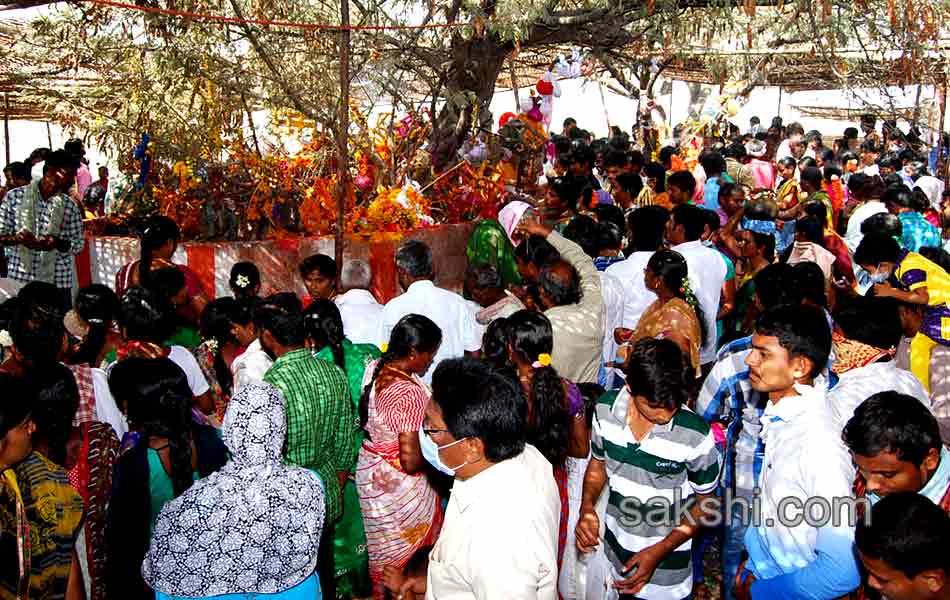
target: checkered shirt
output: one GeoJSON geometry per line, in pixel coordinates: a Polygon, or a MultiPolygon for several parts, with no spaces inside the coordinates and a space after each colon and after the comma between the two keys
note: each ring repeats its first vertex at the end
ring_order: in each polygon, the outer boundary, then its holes
{"type": "MultiPolygon", "coordinates": [[[[74,201],[67,197],[65,202],[63,220],[58,236],[69,241],[69,249],[65,252],[49,250],[57,253],[54,274],[54,281],[46,282],[55,284],[58,289],[71,289],[73,281],[73,256],[80,254],[85,244],[81,211],[74,201]]],[[[10,236],[18,233],[17,214],[24,199],[26,187],[20,187],[7,192],[0,204],[0,236],[10,236]]],[[[35,280],[34,274],[39,268],[41,251],[32,251],[32,265],[22,265],[15,247],[5,247],[8,264],[8,277],[18,281],[30,282],[35,280]]],[[[35,213],[34,231],[44,231],[48,226],[53,213],[54,203],[40,200],[35,213]]]]}

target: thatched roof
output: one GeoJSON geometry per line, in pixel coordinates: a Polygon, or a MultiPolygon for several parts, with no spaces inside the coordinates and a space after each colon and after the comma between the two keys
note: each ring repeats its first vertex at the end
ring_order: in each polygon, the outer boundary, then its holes
{"type": "MultiPolygon", "coordinates": [[[[711,58],[732,60],[745,59],[750,63],[766,63],[763,68],[754,73],[758,85],[781,87],[787,91],[826,90],[840,89],[849,85],[856,87],[875,85],[897,86],[916,84],[934,84],[943,81],[946,61],[936,53],[924,60],[916,62],[911,71],[900,57],[869,61],[855,51],[846,50],[837,52],[836,73],[825,59],[805,49],[740,52],[717,51],[710,49],[693,49],[685,50],[671,49],[677,56],[664,69],[663,78],[720,86],[737,73],[718,73],[711,71],[707,61],[711,58]],[[847,71],[849,63],[854,70],[847,71]]],[[[521,87],[532,87],[560,54],[570,56],[570,47],[553,47],[519,54],[513,60],[517,83],[521,87]]],[[[499,76],[498,90],[510,90],[512,86],[511,70],[507,69],[499,76]]],[[[595,72],[602,73],[606,70],[598,65],[595,72]]],[[[943,51],[950,54],[950,42],[943,51]]]]}
{"type": "MultiPolygon", "coordinates": [[[[708,84],[721,84],[739,68],[724,66],[720,74],[710,69],[710,57],[725,64],[755,65],[760,67],[751,74],[758,85],[779,86],[790,91],[821,89],[839,89],[848,85],[904,85],[912,83],[936,83],[944,80],[945,60],[936,52],[924,60],[915,62],[912,69],[899,57],[870,60],[860,51],[843,49],[835,53],[841,60],[833,65],[804,46],[736,52],[697,47],[687,48],[669,48],[665,51],[675,59],[669,60],[663,72],[663,78],[708,84]]],[[[21,93],[24,89],[46,91],[51,96],[68,89],[106,85],[120,90],[127,82],[114,78],[114,74],[77,70],[74,66],[45,63],[40,55],[29,62],[3,51],[28,32],[22,21],[0,20],[0,107],[11,119],[48,120],[48,116],[39,105],[26,100],[21,93]]],[[[514,82],[521,88],[532,87],[560,54],[570,56],[572,47],[560,45],[517,51],[501,73],[496,84],[499,91],[510,90],[514,82]]],[[[615,54],[630,60],[641,60],[635,48],[620,48],[615,54]]],[[[595,63],[593,76],[605,73],[604,66],[595,63]]],[[[0,9],[17,5],[7,0],[0,0],[0,9]]],[[[353,92],[359,94],[358,82],[353,92]]],[[[420,85],[418,95],[424,94],[420,85]]],[[[950,51],[950,42],[944,50],[950,51]]]]}

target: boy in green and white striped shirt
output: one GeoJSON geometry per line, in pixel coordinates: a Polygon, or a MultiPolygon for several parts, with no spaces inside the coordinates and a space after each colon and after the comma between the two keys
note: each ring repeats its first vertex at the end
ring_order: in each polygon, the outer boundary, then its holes
{"type": "Polygon", "coordinates": [[[582,552],[590,552],[599,542],[599,519],[593,507],[606,484],[609,496],[605,519],[605,553],[611,564],[612,584],[623,598],[636,598],[648,600],[680,600],[689,596],[692,590],[691,539],[699,530],[701,508],[707,514],[718,509],[711,499],[718,483],[721,461],[711,430],[702,418],[685,406],[693,381],[688,359],[674,342],[668,339],[645,339],[637,343],[630,357],[627,375],[627,388],[603,395],[595,409],[592,436],[592,459],[586,471],[580,515],[576,531],[577,545],[582,552]]]}

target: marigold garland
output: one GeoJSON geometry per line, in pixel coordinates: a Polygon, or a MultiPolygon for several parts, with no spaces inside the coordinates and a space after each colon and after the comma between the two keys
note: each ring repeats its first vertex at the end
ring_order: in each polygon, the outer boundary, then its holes
{"type": "MultiPolygon", "coordinates": [[[[329,133],[316,131],[304,116],[286,111],[276,115],[277,127],[289,134],[307,129],[313,140],[293,155],[274,153],[260,155],[242,140],[215,143],[215,153],[162,163],[156,160],[155,175],[143,194],[156,205],[157,211],[176,220],[186,240],[205,235],[209,223],[222,223],[222,213],[230,213],[236,221],[239,239],[284,239],[302,235],[315,236],[331,235],[336,229],[337,207],[337,148],[329,133]],[[228,156],[224,162],[211,161],[211,155],[228,156]]],[[[351,182],[347,189],[344,225],[347,233],[387,236],[440,223],[461,223],[494,216],[505,193],[502,163],[486,159],[474,165],[464,161],[438,175],[432,173],[431,160],[423,148],[431,133],[431,120],[426,112],[401,116],[383,115],[372,128],[356,106],[351,109],[359,132],[351,136],[351,182]]]]}

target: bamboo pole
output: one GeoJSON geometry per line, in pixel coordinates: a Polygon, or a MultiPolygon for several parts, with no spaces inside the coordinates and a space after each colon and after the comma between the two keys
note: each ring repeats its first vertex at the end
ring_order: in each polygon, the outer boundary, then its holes
{"type": "MultiPolygon", "coordinates": [[[[944,137],[947,101],[947,77],[944,73],[941,78],[940,87],[940,99],[939,122],[936,128],[939,134],[938,138],[938,162],[941,158],[944,150],[944,137]]],[[[950,160],[946,160],[944,166],[944,179],[947,173],[950,169],[950,160]]]]}
{"type": "Polygon", "coordinates": [[[521,107],[519,89],[515,70],[513,57],[509,57],[508,65],[510,78],[516,106],[514,112],[517,114],[521,112],[521,107]]]}
{"type": "Polygon", "coordinates": [[[673,122],[672,118],[673,106],[673,86],[675,83],[671,80],[670,88],[669,111],[667,116],[668,124],[672,129],[673,122]]]}
{"type": "Polygon", "coordinates": [[[246,100],[244,92],[242,90],[241,95],[242,104],[248,120],[249,127],[250,127],[253,144],[258,157],[262,158],[262,154],[256,133],[256,129],[253,118],[253,115],[246,100]]]}
{"type": "Polygon", "coordinates": [[[334,252],[339,277],[343,264],[345,236],[344,236],[346,204],[350,181],[348,143],[349,133],[350,68],[350,31],[349,0],[340,0],[341,21],[340,40],[340,83],[341,89],[339,109],[339,121],[337,125],[337,213],[334,252]]]}
{"type": "Polygon", "coordinates": [[[919,82],[917,85],[915,101],[913,112],[912,119],[911,127],[917,126],[919,121],[920,113],[920,103],[922,88],[922,86],[919,82]]]}
{"type": "Polygon", "coordinates": [[[4,92],[4,99],[5,106],[4,117],[4,129],[5,151],[6,165],[10,164],[11,160],[10,138],[9,129],[9,115],[10,109],[8,93],[4,92]]]}
{"type": "MultiPolygon", "coordinates": [[[[603,88],[602,82],[598,79],[597,84],[604,114],[605,122],[607,126],[608,138],[610,133],[610,122],[609,115],[607,110],[603,88]]],[[[639,100],[638,102],[638,113],[639,111],[639,100]]]]}

